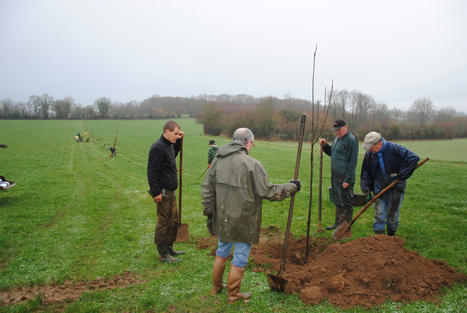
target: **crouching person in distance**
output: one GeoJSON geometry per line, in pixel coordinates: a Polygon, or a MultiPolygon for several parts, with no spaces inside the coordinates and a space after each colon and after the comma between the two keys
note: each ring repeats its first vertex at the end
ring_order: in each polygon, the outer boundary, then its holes
{"type": "Polygon", "coordinates": [[[213,283],[211,294],[219,293],[225,286],[222,282],[226,261],[234,247],[233,258],[228,277],[227,286],[229,304],[243,298],[246,302],[251,296],[250,292],[240,292],[241,283],[250,252],[251,244],[258,243],[262,216],[262,199],[267,199],[271,201],[280,201],[291,196],[300,190],[300,182],[296,180],[283,184],[273,184],[268,182],[268,176],[262,164],[248,154],[254,146],[254,136],[249,128],[239,128],[233,134],[233,141],[219,149],[207,173],[202,186],[204,213],[208,218],[208,228],[212,234],[218,234],[218,246],[213,268],[213,283]]]}
{"type": "Polygon", "coordinates": [[[379,133],[372,131],[365,136],[363,148],[367,150],[362,165],[360,182],[361,190],[366,193],[373,192],[377,194],[397,178],[399,182],[375,201],[374,223],[373,227],[375,234],[385,234],[385,228],[387,224],[387,235],[391,236],[395,235],[399,222],[399,212],[404,197],[406,186],[406,180],[411,176],[415,169],[419,160],[418,156],[403,146],[387,141],[379,133]]]}

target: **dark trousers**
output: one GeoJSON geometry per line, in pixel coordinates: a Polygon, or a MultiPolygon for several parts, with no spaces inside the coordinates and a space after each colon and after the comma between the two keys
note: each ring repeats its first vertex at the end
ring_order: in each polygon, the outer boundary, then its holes
{"type": "Polygon", "coordinates": [[[165,191],[165,195],[162,196],[162,203],[156,203],[157,209],[158,222],[155,231],[154,242],[158,247],[160,253],[161,249],[165,251],[165,246],[171,246],[176,239],[177,232],[177,228],[180,223],[177,207],[176,199],[174,191],[165,191]]]}
{"type": "Polygon", "coordinates": [[[348,223],[352,222],[353,210],[353,183],[347,188],[343,188],[342,185],[344,181],[344,177],[336,173],[332,173],[331,181],[332,185],[333,201],[336,206],[336,215],[335,224],[338,225],[344,221],[348,223]]]}

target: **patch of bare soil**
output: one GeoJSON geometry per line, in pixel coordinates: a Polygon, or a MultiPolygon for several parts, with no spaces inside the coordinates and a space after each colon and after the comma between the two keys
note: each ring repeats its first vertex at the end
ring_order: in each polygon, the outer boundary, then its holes
{"type": "MultiPolygon", "coordinates": [[[[282,276],[287,281],[285,293],[299,294],[303,302],[310,305],[316,304],[326,299],[333,305],[346,309],[360,305],[366,308],[371,308],[381,304],[388,299],[399,302],[410,302],[419,300],[438,303],[443,286],[449,287],[458,282],[463,282],[467,281],[467,275],[461,273],[443,261],[426,259],[415,252],[404,248],[406,242],[402,238],[395,236],[376,235],[358,239],[345,243],[334,242],[330,239],[322,238],[310,238],[310,259],[305,263],[305,252],[306,238],[289,238],[289,246],[285,271],[282,276]]],[[[255,264],[254,271],[278,271],[280,267],[283,238],[276,227],[271,227],[262,230],[260,242],[251,248],[251,257],[255,264]]],[[[218,241],[213,241],[214,248],[218,241]]]]}
{"type": "Polygon", "coordinates": [[[121,288],[124,288],[132,285],[144,283],[138,276],[129,271],[125,271],[123,275],[117,275],[108,279],[100,278],[90,282],[78,282],[66,281],[61,284],[53,284],[43,286],[19,287],[13,290],[5,291],[0,291],[0,298],[3,305],[10,305],[30,300],[41,294],[43,304],[48,304],[71,300],[75,300],[81,297],[82,293],[97,290],[121,288]]]}

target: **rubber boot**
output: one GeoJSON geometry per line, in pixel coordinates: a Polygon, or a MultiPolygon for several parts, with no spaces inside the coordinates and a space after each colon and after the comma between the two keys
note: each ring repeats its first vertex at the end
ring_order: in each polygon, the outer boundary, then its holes
{"type": "Polygon", "coordinates": [[[344,218],[344,212],[345,214],[343,207],[340,206],[336,206],[336,214],[335,221],[334,225],[328,226],[327,225],[326,230],[331,230],[335,229],[343,222],[344,218]]]}
{"type": "Polygon", "coordinates": [[[390,236],[394,236],[396,232],[395,230],[392,230],[388,228],[387,231],[387,235],[390,236]]]}
{"type": "Polygon", "coordinates": [[[333,230],[337,228],[339,224],[338,218],[339,214],[339,208],[340,207],[336,206],[335,211],[336,209],[335,220],[334,224],[330,226],[326,226],[326,230],[333,230]]]}
{"type": "Polygon", "coordinates": [[[182,260],[175,258],[170,254],[168,245],[157,245],[158,250],[159,254],[160,254],[159,259],[161,262],[174,263],[180,262],[182,260]]]}
{"type": "Polygon", "coordinates": [[[168,251],[171,256],[176,256],[185,254],[185,252],[183,251],[175,251],[173,248],[173,243],[168,245],[168,251]]]}
{"type": "Polygon", "coordinates": [[[216,256],[213,267],[213,284],[212,289],[210,293],[212,295],[214,295],[220,292],[225,288],[227,287],[226,285],[222,283],[223,275],[225,268],[227,259],[216,255],[216,256]]]}
{"type": "Polygon", "coordinates": [[[230,268],[227,287],[228,289],[228,302],[233,303],[240,299],[244,299],[245,302],[247,302],[251,296],[251,292],[240,293],[240,289],[241,283],[244,273],[245,267],[238,267],[232,264],[230,268]]]}

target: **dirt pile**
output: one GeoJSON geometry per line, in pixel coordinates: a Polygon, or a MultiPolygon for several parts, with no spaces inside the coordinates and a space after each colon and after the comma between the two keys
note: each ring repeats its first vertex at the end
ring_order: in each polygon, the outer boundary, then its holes
{"type": "MultiPolygon", "coordinates": [[[[326,299],[332,304],[345,309],[361,305],[367,309],[381,304],[388,299],[399,302],[409,302],[420,300],[431,302],[437,302],[443,286],[451,286],[457,282],[463,282],[467,280],[467,276],[459,272],[442,261],[425,259],[416,252],[404,248],[405,242],[402,238],[378,235],[358,239],[345,243],[332,243],[331,239],[319,238],[312,238],[310,244],[311,249],[309,260],[305,262],[305,249],[306,239],[289,239],[289,248],[285,272],[282,277],[287,279],[286,293],[299,294],[303,302],[310,305],[318,303],[326,299]]],[[[276,228],[272,227],[263,230],[259,244],[252,247],[251,258],[255,264],[254,271],[279,271],[283,237],[276,228]]],[[[210,239],[215,247],[217,242],[210,239]]],[[[213,246],[212,252],[216,253],[213,246]]]]}
{"type": "Polygon", "coordinates": [[[69,300],[74,300],[80,298],[83,292],[107,289],[124,288],[131,285],[143,283],[136,275],[126,270],[123,275],[118,275],[107,279],[99,278],[94,281],[88,282],[76,282],[66,281],[63,283],[58,285],[53,283],[49,285],[26,287],[20,287],[10,291],[0,291],[0,298],[3,305],[10,305],[30,300],[41,294],[42,296],[42,302],[46,304],[54,303],[69,300]]]}

